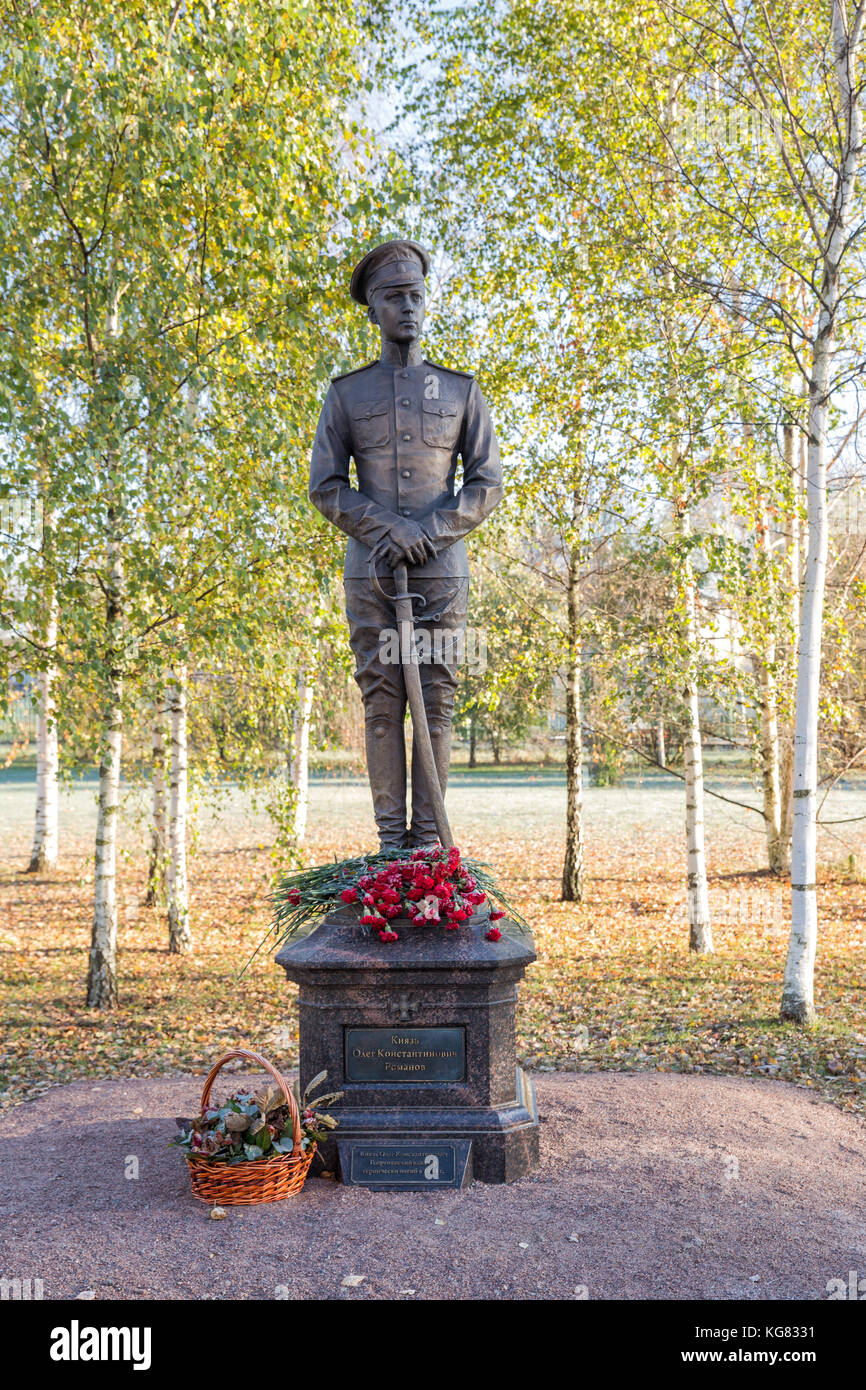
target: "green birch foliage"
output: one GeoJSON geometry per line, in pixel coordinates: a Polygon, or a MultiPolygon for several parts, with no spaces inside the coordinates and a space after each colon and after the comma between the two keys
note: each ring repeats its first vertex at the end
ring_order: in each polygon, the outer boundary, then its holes
{"type": "MultiPolygon", "coordinates": [[[[292,592],[299,565],[312,575],[325,570],[305,499],[304,468],[321,392],[350,332],[337,289],[343,229],[366,153],[362,128],[348,113],[358,89],[356,24],[333,7],[291,1],[176,4],[161,11],[142,3],[83,2],[6,8],[1,65],[6,114],[0,141],[0,197],[4,202],[2,375],[3,485],[6,494],[32,493],[44,480],[44,506],[55,519],[52,580],[60,597],[60,663],[83,690],[100,688],[107,666],[133,676],[158,676],[168,660],[189,656],[195,642],[229,641],[251,649],[250,574],[282,564],[284,593],[292,592]],[[122,618],[109,633],[105,616],[110,552],[121,559],[122,618]]],[[[40,555],[19,555],[10,622],[30,666],[41,658],[33,639],[45,579],[40,555]]]]}

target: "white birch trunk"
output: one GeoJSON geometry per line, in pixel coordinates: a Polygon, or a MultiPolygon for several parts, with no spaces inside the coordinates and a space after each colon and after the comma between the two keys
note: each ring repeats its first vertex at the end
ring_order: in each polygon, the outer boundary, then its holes
{"type": "Polygon", "coordinates": [[[781,1018],[807,1023],[814,1019],[814,966],[817,943],[817,898],[816,889],[818,718],[823,608],[827,558],[826,455],[827,403],[830,363],[830,351],[820,353],[816,347],[809,415],[808,518],[808,547],[801,608],[796,697],[791,875],[792,917],[781,1008],[781,1018]]]}
{"type": "Polygon", "coordinates": [[[774,873],[781,873],[784,869],[781,835],[780,742],[778,740],[778,713],[775,682],[768,663],[776,661],[776,645],[770,638],[765,649],[757,661],[760,691],[759,730],[760,762],[760,777],[763,793],[763,822],[767,839],[767,864],[774,873]]]}
{"type": "MultiPolygon", "coordinates": [[[[187,849],[188,793],[187,705],[187,666],[179,662],[173,670],[165,693],[170,729],[170,786],[167,835],[166,898],[170,954],[186,954],[192,947],[189,907],[187,849]]],[[[202,392],[200,383],[192,379],[188,385],[180,422],[181,474],[178,485],[181,492],[185,493],[187,459],[193,448],[194,432],[200,408],[202,392]]],[[[180,549],[184,552],[188,538],[188,527],[184,526],[179,531],[180,549]]]]}
{"type": "MultiPolygon", "coordinates": [[[[763,813],[767,848],[768,866],[773,873],[779,871],[781,830],[780,753],[777,688],[774,668],[777,652],[774,626],[771,618],[763,635],[762,649],[752,657],[759,688],[758,737],[762,779],[763,813]]],[[[768,515],[762,507],[757,530],[757,545],[770,565],[772,559],[768,515]]],[[[774,587],[771,580],[769,609],[772,616],[774,587]]]]}
{"type": "MultiPolygon", "coordinates": [[[[704,833],[704,794],[699,695],[694,667],[698,649],[698,637],[696,589],[690,555],[686,556],[684,574],[686,677],[684,692],[687,716],[684,743],[684,763],[686,794],[687,888],[687,911],[689,926],[689,949],[699,953],[712,953],[714,949],[710,919],[704,833]]],[[[672,232],[679,221],[675,196],[676,170],[670,159],[667,166],[666,190],[672,213],[672,232]]],[[[674,78],[669,79],[667,107],[667,131],[674,131],[677,126],[677,106],[674,78]]],[[[684,540],[691,534],[691,525],[686,499],[675,510],[675,525],[684,540]]],[[[674,439],[671,445],[671,475],[674,480],[682,476],[683,461],[678,441],[674,439]]],[[[673,274],[668,270],[665,274],[666,289],[673,290],[673,274]]],[[[669,381],[672,400],[676,399],[676,386],[672,372],[669,381]]],[[[666,327],[671,338],[676,330],[670,321],[666,327]]]]}
{"type": "Polygon", "coordinates": [[[122,724],[122,683],[119,673],[113,673],[109,683],[110,706],[108,712],[105,749],[101,759],[99,773],[99,793],[94,866],[94,911],[88,981],[87,1006],[103,1009],[114,1008],[117,1003],[116,956],[117,918],[116,883],[117,833],[121,760],[122,724]]]}
{"type": "Polygon", "coordinates": [[[311,722],[315,684],[307,668],[302,667],[298,673],[297,688],[297,701],[293,719],[291,777],[294,790],[294,837],[297,844],[302,844],[307,824],[309,801],[309,753],[311,722]]]}
{"type": "MultiPolygon", "coordinates": [[[[780,826],[778,872],[782,874],[790,874],[793,806],[793,770],[794,736],[793,724],[786,719],[780,743],[780,826]]],[[[798,632],[801,586],[800,519],[793,508],[786,527],[789,562],[790,622],[793,633],[798,632]]],[[[784,456],[796,499],[800,497],[806,469],[805,441],[792,422],[784,427],[784,456]]],[[[796,669],[796,646],[787,652],[784,665],[786,702],[796,669]]]]}
{"type": "Polygon", "coordinates": [[[182,954],[191,950],[187,872],[187,817],[188,813],[187,790],[188,777],[187,762],[187,716],[186,667],[180,664],[174,671],[166,693],[166,701],[170,717],[171,756],[167,878],[167,898],[170,953],[182,954]]]}
{"type": "Polygon", "coordinates": [[[583,895],[584,845],[582,767],[582,729],[581,684],[582,662],[579,604],[579,574],[580,556],[573,554],[570,561],[568,589],[568,637],[569,651],[566,678],[566,772],[567,795],[566,816],[566,836],[561,895],[562,900],[580,902],[583,895]]]}
{"type": "MultiPolygon", "coordinates": [[[[113,493],[113,475],[118,460],[110,455],[106,461],[106,476],[109,501],[107,509],[108,567],[106,582],[106,607],[104,695],[104,740],[99,769],[99,790],[94,863],[94,907],[87,987],[87,1006],[104,1010],[114,1008],[118,1000],[116,968],[117,909],[116,886],[117,838],[123,718],[123,676],[124,574],[120,535],[121,520],[113,493]]],[[[118,297],[115,290],[106,321],[106,340],[116,338],[118,330],[118,297]]]]}
{"type": "Polygon", "coordinates": [[[660,714],[657,719],[656,728],[656,760],[660,768],[666,768],[666,744],[665,725],[663,717],[660,714]]]}
{"type": "Polygon", "coordinates": [[[832,36],[843,137],[842,160],[829,220],[822,272],[820,304],[809,388],[807,478],[808,543],[801,604],[796,695],[791,883],[792,889],[792,917],[780,1012],[782,1018],[809,1024],[814,1018],[814,967],[817,944],[817,823],[818,727],[823,611],[828,545],[827,483],[827,434],[835,333],[839,299],[841,261],[850,232],[858,163],[862,153],[862,123],[861,96],[854,71],[864,16],[858,6],[855,32],[849,37],[846,5],[840,0],[832,0],[832,36]]]}
{"type": "Polygon", "coordinates": [[[167,819],[167,804],[165,770],[165,723],[166,709],[164,696],[154,701],[152,733],[151,814],[151,841],[148,864],[148,876],[146,905],[164,904],[166,896],[167,819]]]}
{"type": "MultiPolygon", "coordinates": [[[[685,577],[685,632],[688,666],[685,690],[687,717],[684,748],[684,764],[686,788],[686,830],[688,863],[687,882],[687,906],[689,926],[689,949],[699,953],[712,953],[714,949],[709,908],[704,829],[704,792],[699,698],[699,692],[694,673],[694,661],[698,643],[695,585],[691,563],[687,558],[685,577]]],[[[684,512],[680,519],[681,534],[686,537],[690,532],[689,516],[684,512]]]]}
{"type": "Polygon", "coordinates": [[[774,872],[781,872],[781,836],[782,830],[780,780],[780,746],[776,686],[770,666],[775,659],[775,642],[769,637],[761,657],[757,661],[760,688],[759,737],[762,777],[763,809],[769,869],[774,872]]]}
{"type": "MultiPolygon", "coordinates": [[[[56,866],[58,857],[59,781],[59,747],[54,689],[57,673],[56,665],[50,660],[38,678],[37,753],[37,794],[34,838],[28,872],[52,871],[56,866]]],[[[52,653],[56,648],[58,629],[58,613],[56,596],[52,593],[49,603],[49,613],[45,635],[45,645],[52,653]]]]}

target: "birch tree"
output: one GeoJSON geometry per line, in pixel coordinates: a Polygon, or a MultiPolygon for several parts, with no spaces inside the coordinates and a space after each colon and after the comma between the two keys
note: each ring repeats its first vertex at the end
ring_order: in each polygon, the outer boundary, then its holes
{"type": "Polygon", "coordinates": [[[47,606],[46,622],[43,636],[46,662],[37,679],[37,782],[34,838],[28,872],[49,872],[57,866],[59,843],[59,738],[56,701],[57,668],[55,657],[58,634],[58,611],[56,595],[52,586],[44,596],[47,606]]]}
{"type": "Polygon", "coordinates": [[[177,955],[189,952],[191,945],[187,872],[188,757],[187,748],[187,671],[183,664],[173,670],[165,696],[170,724],[170,787],[167,852],[166,889],[170,952],[177,955]]]}
{"type": "MultiPolygon", "coordinates": [[[[93,921],[87,1001],[92,1008],[116,1004],[116,836],[124,717],[139,685],[186,661],[186,643],[215,629],[241,634],[247,614],[235,601],[213,618],[215,595],[250,590],[250,575],[274,562],[264,518],[279,506],[288,480],[308,445],[322,383],[340,355],[344,317],[333,310],[341,211],[351,205],[353,162],[366,140],[363,123],[348,117],[348,100],[356,91],[357,28],[337,13],[313,12],[300,0],[234,1],[217,8],[198,0],[162,13],[141,2],[67,5],[50,1],[10,12],[0,56],[4,94],[0,181],[7,223],[3,249],[6,386],[4,423],[30,454],[35,435],[52,440],[51,483],[57,518],[54,576],[59,610],[58,659],[94,692],[101,720],[93,921]],[[169,486],[178,449],[177,407],[194,375],[205,392],[188,486],[178,498],[169,486]],[[185,634],[174,651],[166,639],[174,627],[185,634]],[[189,541],[180,548],[167,543],[186,527],[189,541]],[[52,383],[39,408],[35,382],[52,383]]],[[[9,613],[15,642],[34,650],[29,609],[9,613]]]]}
{"type": "Polygon", "coordinates": [[[97,580],[104,596],[103,644],[99,653],[103,663],[101,690],[102,749],[100,759],[94,863],[94,902],[86,1001],[88,1007],[114,1008],[118,1001],[116,966],[117,910],[116,873],[123,717],[126,576],[122,540],[125,520],[120,481],[120,400],[114,355],[120,330],[119,311],[121,292],[117,277],[117,262],[113,248],[109,250],[104,325],[91,350],[91,367],[94,383],[91,417],[101,446],[102,486],[105,495],[103,569],[97,580]]]}
{"type": "Polygon", "coordinates": [[[151,720],[151,782],[150,843],[145,904],[151,906],[164,904],[166,892],[167,823],[165,726],[167,710],[164,691],[161,690],[152,705],[151,720]]]}
{"type": "MultiPolygon", "coordinates": [[[[704,827],[704,788],[699,693],[695,670],[695,655],[698,645],[696,590],[692,569],[692,556],[686,548],[683,563],[684,646],[686,655],[686,671],[684,693],[687,717],[684,739],[684,758],[686,793],[687,885],[687,911],[689,927],[689,949],[699,953],[711,953],[714,949],[710,917],[704,827]]],[[[688,545],[691,529],[687,505],[678,509],[677,528],[680,539],[688,545]]]]}
{"type": "Polygon", "coordinates": [[[294,799],[293,837],[296,845],[302,845],[305,836],[309,805],[309,765],[312,719],[319,665],[319,646],[318,635],[322,622],[321,612],[310,621],[311,637],[309,652],[300,662],[297,671],[294,709],[291,716],[291,737],[288,750],[288,771],[294,799]]]}
{"type": "Polygon", "coordinates": [[[559,608],[557,623],[566,726],[566,805],[561,895],[565,901],[580,901],[584,893],[583,734],[581,695],[587,605],[584,592],[598,557],[623,520],[625,483],[631,463],[617,410],[633,345],[622,247],[607,241],[604,190],[597,175],[595,111],[572,96],[589,75],[581,57],[561,63],[562,17],[539,5],[510,4],[491,12],[471,4],[448,9],[423,36],[441,64],[440,81],[424,84],[413,100],[422,131],[411,154],[417,178],[436,170],[427,187],[424,212],[432,243],[444,252],[439,289],[448,311],[435,321],[436,350],[459,365],[469,343],[504,442],[508,487],[527,517],[554,542],[543,562],[513,549],[511,557],[542,571],[559,608]]]}
{"type": "Polygon", "coordinates": [[[294,713],[290,772],[295,798],[294,837],[299,844],[303,841],[306,829],[309,800],[309,762],[311,722],[315,685],[312,673],[306,667],[302,667],[298,674],[295,715],[294,713]]]}
{"type": "Polygon", "coordinates": [[[828,421],[833,379],[835,339],[838,333],[846,256],[858,211],[855,207],[856,180],[862,155],[863,92],[859,71],[866,4],[856,4],[851,12],[843,0],[831,0],[831,40],[836,82],[834,113],[839,146],[833,151],[834,176],[817,247],[821,261],[820,306],[809,380],[808,460],[806,477],[808,544],[801,608],[799,657],[797,670],[792,843],[792,923],[781,1005],[781,1017],[809,1023],[814,1014],[814,964],[817,946],[816,858],[819,688],[828,539],[827,506],[828,421]]]}
{"type": "Polygon", "coordinates": [[[768,867],[775,875],[789,872],[794,653],[800,570],[791,539],[799,526],[799,494],[790,464],[788,435],[794,436],[794,426],[784,428],[781,449],[774,429],[752,427],[741,442],[731,441],[732,471],[720,498],[727,525],[706,538],[713,549],[719,587],[717,603],[730,623],[731,642],[748,668],[730,674],[728,701],[745,697],[750,714],[748,734],[758,771],[768,867]]]}
{"type": "MultiPolygon", "coordinates": [[[[787,351],[808,392],[806,478],[807,536],[799,617],[792,799],[792,923],[780,1008],[781,1018],[808,1024],[814,1017],[814,968],[817,940],[817,801],[821,652],[828,549],[827,480],[831,411],[846,382],[859,370],[864,307],[861,285],[859,166],[862,155],[863,86],[861,72],[864,4],[833,0],[788,10],[730,8],[723,0],[700,0],[700,4],[663,8],[673,37],[688,59],[680,71],[684,93],[712,93],[761,133],[761,173],[757,178],[754,164],[737,158],[713,136],[698,158],[679,159],[679,183],[707,225],[719,229],[740,254],[737,287],[751,331],[787,351]],[[779,290],[794,275],[803,291],[804,313],[796,316],[779,290]]],[[[728,268],[704,281],[722,302],[730,305],[732,282],[728,268]]],[[[676,273],[690,279],[690,268],[679,259],[676,273]]]]}

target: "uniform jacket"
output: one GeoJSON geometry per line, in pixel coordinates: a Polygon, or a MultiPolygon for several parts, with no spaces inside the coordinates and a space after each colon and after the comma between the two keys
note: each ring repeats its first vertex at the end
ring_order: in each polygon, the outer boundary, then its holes
{"type": "Polygon", "coordinates": [[[422,527],[436,548],[437,556],[422,567],[409,570],[416,577],[464,577],[469,574],[463,537],[487,517],[502,498],[502,477],[498,446],[486,403],[472,375],[432,364],[415,351],[404,367],[396,350],[386,343],[381,360],[333,379],[322,409],[312,453],[309,494],[314,505],[349,537],[344,570],[345,578],[367,578],[370,549],[388,535],[397,517],[410,518],[422,527]],[[462,460],[462,488],[454,491],[458,459],[462,460]],[[350,458],[355,461],[357,489],[350,484],[350,458]]]}

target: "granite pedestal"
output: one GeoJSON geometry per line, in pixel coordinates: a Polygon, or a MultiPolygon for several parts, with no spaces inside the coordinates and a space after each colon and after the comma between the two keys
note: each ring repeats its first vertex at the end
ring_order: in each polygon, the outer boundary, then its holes
{"type": "Polygon", "coordinates": [[[393,944],[363,935],[354,908],[334,912],[308,936],[285,945],[275,960],[300,987],[300,1074],[304,1084],[324,1068],[328,1073],[327,1088],[346,1092],[333,1113],[340,1122],[335,1138],[322,1147],[325,1166],[338,1169],[343,1182],[398,1189],[460,1186],[473,1179],[491,1183],[511,1182],[533,1169],[538,1160],[538,1122],[533,1085],[515,1061],[515,1019],[517,984],[536,955],[529,935],[506,929],[498,943],[485,940],[488,921],[479,917],[448,933],[440,926],[415,927],[407,921],[392,922],[401,939],[393,944]]]}

